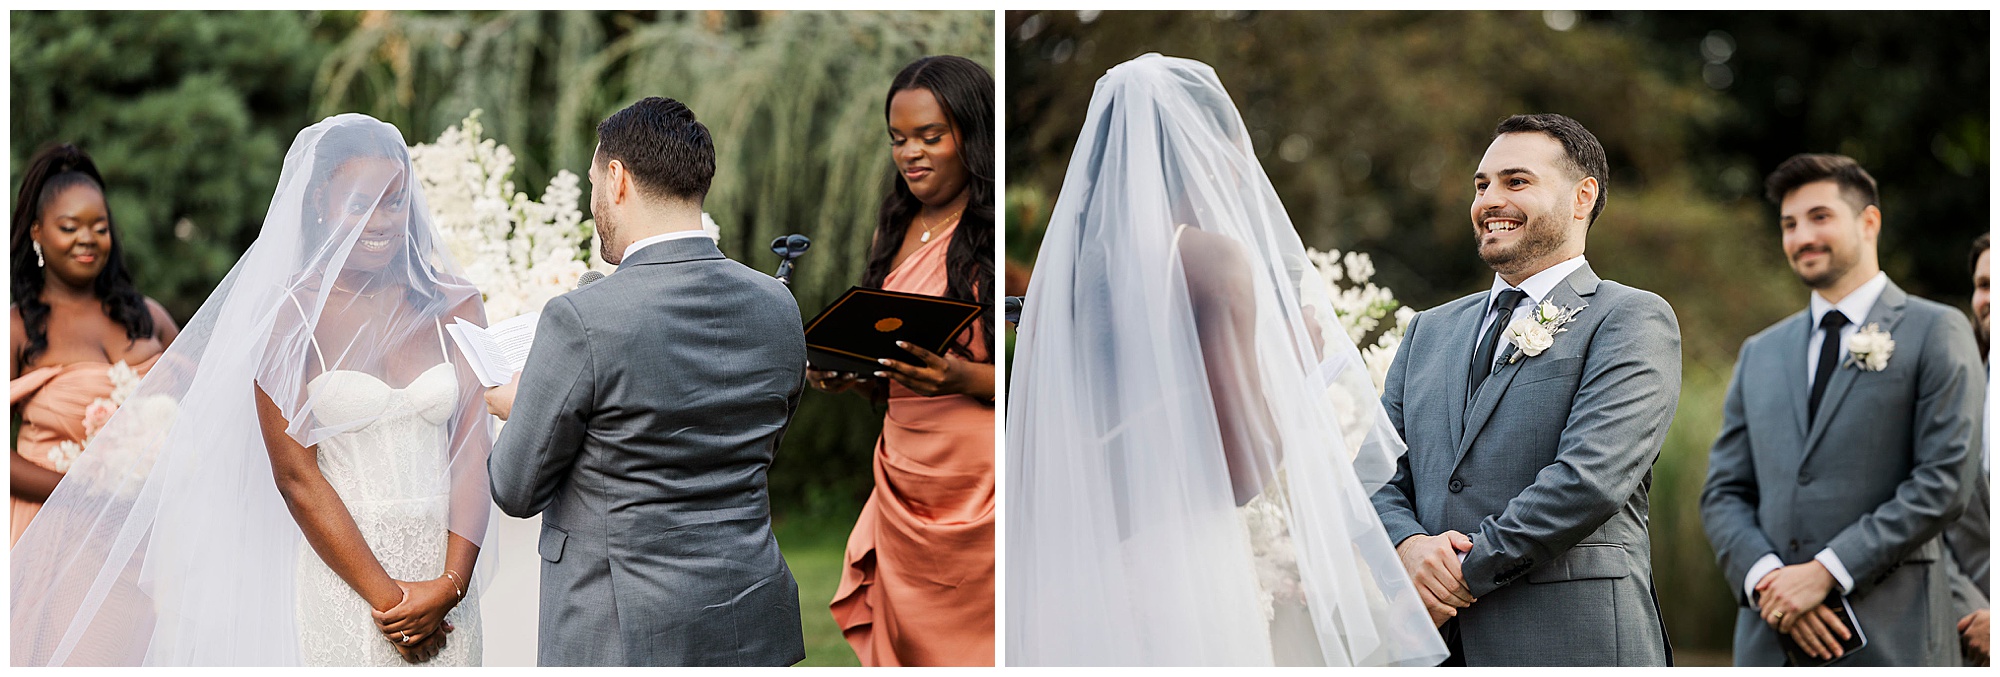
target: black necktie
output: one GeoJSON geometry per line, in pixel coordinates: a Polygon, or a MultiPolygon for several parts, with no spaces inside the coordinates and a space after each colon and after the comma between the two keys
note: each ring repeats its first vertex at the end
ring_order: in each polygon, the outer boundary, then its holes
{"type": "Polygon", "coordinates": [[[1820,326],[1824,333],[1821,344],[1808,406],[1808,422],[1815,420],[1818,406],[1838,363],[1841,331],[1849,322],[1848,318],[1837,309],[1829,312],[1821,319],[1820,326]]]}
{"type": "Polygon", "coordinates": [[[1525,292],[1515,287],[1501,291],[1493,304],[1499,313],[1482,338],[1469,369],[1468,380],[1468,398],[1475,392],[1492,369],[1498,344],[1510,321],[1515,308],[1527,296],[1525,292]]]}

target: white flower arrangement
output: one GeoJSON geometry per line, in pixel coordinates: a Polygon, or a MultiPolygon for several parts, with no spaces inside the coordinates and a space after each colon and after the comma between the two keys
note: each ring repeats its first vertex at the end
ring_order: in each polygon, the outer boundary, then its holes
{"type": "Polygon", "coordinates": [[[1544,301],[1534,307],[1529,316],[1513,320],[1505,330],[1505,337],[1517,350],[1508,359],[1509,364],[1516,362],[1524,355],[1529,358],[1536,357],[1553,345],[1555,335],[1566,332],[1565,325],[1574,320],[1577,314],[1587,306],[1569,309],[1544,301]]]}
{"type": "Polygon", "coordinates": [[[1889,333],[1881,330],[1878,324],[1870,323],[1845,339],[1845,346],[1849,354],[1846,366],[1852,366],[1863,371],[1878,372],[1886,369],[1895,347],[1895,342],[1889,333]]]}
{"type": "Polygon", "coordinates": [[[151,472],[166,434],[175,422],[179,411],[178,402],[172,397],[160,394],[134,396],[118,408],[122,415],[104,429],[102,437],[91,450],[92,458],[77,467],[93,476],[90,485],[110,491],[128,500],[135,498],[151,472]]]}
{"type": "Polygon", "coordinates": [[[112,392],[106,397],[94,399],[85,409],[82,424],[85,436],[80,441],[62,441],[49,450],[45,457],[54,465],[56,472],[68,473],[82,453],[97,437],[114,415],[136,390],[141,379],[137,371],[121,359],[110,367],[107,376],[113,387],[112,392]]]}
{"type": "MultiPolygon", "coordinates": [[[[578,275],[593,268],[594,229],[585,220],[579,205],[582,194],[579,177],[565,169],[557,172],[539,202],[516,190],[511,178],[516,158],[509,148],[483,136],[479,110],[475,110],[458,125],[449,128],[433,143],[410,147],[411,162],[443,244],[471,282],[483,294],[488,324],[539,310],[547,301],[573,288],[578,275]]],[[[610,272],[610,266],[598,265],[600,272],[610,272]]]]}
{"type": "Polygon", "coordinates": [[[1376,270],[1369,255],[1361,252],[1332,250],[1323,252],[1308,248],[1305,253],[1327,284],[1326,292],[1337,321],[1361,352],[1363,361],[1379,394],[1386,385],[1386,377],[1414,310],[1400,303],[1391,290],[1370,282],[1376,270]],[[1377,332],[1372,342],[1364,342],[1371,332],[1377,332]],[[1382,326],[1384,319],[1391,321],[1387,327],[1382,326]]]}

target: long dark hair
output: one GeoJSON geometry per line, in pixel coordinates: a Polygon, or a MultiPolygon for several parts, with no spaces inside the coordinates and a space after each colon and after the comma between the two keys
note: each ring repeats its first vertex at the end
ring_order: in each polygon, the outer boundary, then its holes
{"type": "MultiPolygon", "coordinates": [[[[994,81],[987,70],[963,56],[928,56],[912,62],[897,74],[885,98],[884,112],[886,125],[889,106],[897,92],[913,89],[928,89],[944,109],[954,128],[960,160],[970,176],[968,202],[946,252],[947,297],[975,302],[986,308],[979,337],[991,357],[994,339],[993,295],[994,195],[994,81]]],[[[876,235],[863,276],[862,286],[879,288],[886,280],[909,225],[923,206],[900,176],[895,176],[879,211],[876,235]]],[[[972,350],[968,341],[957,342],[946,349],[970,359],[972,350]]]]}
{"type": "MultiPolygon", "coordinates": [[[[24,368],[46,350],[50,307],[41,297],[45,282],[42,266],[36,263],[30,233],[50,201],[71,187],[88,185],[105,194],[104,181],[88,154],[70,143],[45,145],[31,160],[25,172],[14,204],[11,252],[13,304],[23,316],[28,342],[16,362],[24,368]]],[[[122,257],[122,240],[109,210],[108,194],[105,213],[110,233],[110,245],[104,255],[107,263],[94,280],[93,290],[107,316],[125,328],[128,339],[135,341],[154,336],[154,322],[144,297],[137,290],[122,257]]]]}

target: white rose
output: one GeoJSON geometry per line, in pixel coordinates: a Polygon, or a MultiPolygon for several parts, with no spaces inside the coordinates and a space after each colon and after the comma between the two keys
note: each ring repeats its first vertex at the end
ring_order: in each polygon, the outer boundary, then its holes
{"type": "Polygon", "coordinates": [[[1524,354],[1529,357],[1537,356],[1553,345],[1553,332],[1529,318],[1522,318],[1514,321],[1507,329],[1507,338],[1524,354]]]}
{"type": "Polygon", "coordinates": [[[1534,318],[1539,322],[1546,322],[1554,319],[1560,316],[1561,310],[1551,302],[1545,301],[1538,305],[1534,314],[1534,318]]]}
{"type": "Polygon", "coordinates": [[[1867,366],[1870,371],[1881,371],[1885,369],[1889,360],[1889,355],[1886,351],[1870,353],[1866,359],[1867,366]]]}
{"type": "Polygon", "coordinates": [[[1850,354],[1863,355],[1869,355],[1879,352],[1881,347],[1879,337],[1869,332],[1862,331],[1849,336],[1845,341],[1847,350],[1850,354]]]}

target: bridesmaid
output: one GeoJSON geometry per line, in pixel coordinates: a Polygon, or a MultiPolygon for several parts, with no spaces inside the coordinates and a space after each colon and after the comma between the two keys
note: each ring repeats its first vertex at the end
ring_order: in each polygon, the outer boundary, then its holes
{"type": "MultiPolygon", "coordinates": [[[[854,391],[887,402],[887,415],[872,461],[875,486],[847,543],[843,576],[830,609],[864,666],[977,666],[994,664],[994,408],[993,327],[990,315],[970,327],[939,355],[906,345],[919,362],[885,362],[883,369],[867,376],[810,370],[808,380],[826,392],[854,391]]],[[[899,175],[882,207],[862,286],[963,299],[992,307],[994,224],[994,81],[977,63],[958,56],[931,56],[908,65],[895,78],[885,105],[891,154],[899,175]]]]}
{"type": "Polygon", "coordinates": [[[48,454],[66,441],[81,445],[86,438],[85,411],[96,399],[110,397],[113,387],[109,374],[115,363],[124,362],[142,376],[173,341],[179,330],[163,306],[137,292],[122,259],[101,176],[88,155],[71,144],[46,146],[30,160],[14,203],[11,260],[10,407],[21,422],[11,461],[11,548],[63,476],[48,454]]]}

